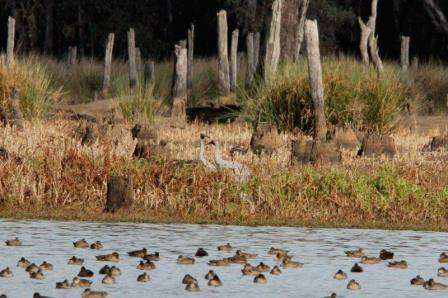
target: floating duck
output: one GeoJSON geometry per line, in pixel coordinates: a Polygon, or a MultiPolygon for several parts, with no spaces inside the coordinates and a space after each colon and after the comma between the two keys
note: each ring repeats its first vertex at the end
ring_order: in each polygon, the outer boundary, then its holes
{"type": "Polygon", "coordinates": [[[260,272],[268,272],[270,269],[270,267],[262,262],[260,262],[259,265],[256,266],[256,270],[260,272]]]}
{"type": "Polygon", "coordinates": [[[99,271],[99,274],[102,275],[104,275],[110,273],[110,267],[107,265],[103,266],[99,271]]]}
{"type": "Polygon", "coordinates": [[[290,256],[286,254],[281,253],[277,253],[274,257],[275,261],[282,263],[284,259],[287,259],[292,260],[292,256],[290,256]]]}
{"type": "Polygon", "coordinates": [[[80,287],[89,287],[92,283],[92,282],[86,279],[81,279],[78,277],[74,277],[72,281],[71,287],[72,286],[73,288],[80,287]]]}
{"type": "Polygon", "coordinates": [[[93,271],[90,270],[85,268],[86,267],[82,266],[77,276],[80,277],[93,277],[94,275],[93,271]]]}
{"type": "Polygon", "coordinates": [[[361,287],[359,283],[353,279],[351,280],[350,280],[347,286],[347,289],[352,290],[357,290],[361,289],[361,287]]]}
{"type": "Polygon", "coordinates": [[[285,255],[290,251],[283,249],[271,247],[268,252],[269,255],[276,255],[278,254],[285,255]]]}
{"type": "Polygon", "coordinates": [[[218,251],[230,252],[233,248],[230,244],[231,243],[226,243],[226,244],[218,246],[218,251]]]}
{"type": "Polygon", "coordinates": [[[215,260],[211,260],[207,262],[209,263],[206,263],[211,266],[229,266],[230,264],[229,260],[227,259],[219,259],[215,260]]]}
{"type": "Polygon", "coordinates": [[[410,283],[412,284],[410,285],[422,285],[426,282],[425,281],[420,275],[415,276],[417,277],[411,279],[410,283]]]}
{"type": "Polygon", "coordinates": [[[252,275],[256,276],[260,273],[257,269],[256,267],[252,266],[253,265],[246,263],[248,264],[245,264],[242,270],[241,269],[243,275],[252,275]]]}
{"type": "Polygon", "coordinates": [[[105,284],[109,285],[111,284],[115,284],[115,282],[116,282],[114,277],[109,274],[108,274],[102,279],[102,283],[105,284]]]}
{"type": "Polygon", "coordinates": [[[39,264],[39,268],[43,271],[52,271],[53,269],[53,265],[44,261],[40,266],[39,264]]]}
{"type": "Polygon", "coordinates": [[[29,266],[30,265],[30,261],[26,259],[23,256],[17,263],[17,267],[25,268],[29,266]]]}
{"type": "Polygon", "coordinates": [[[31,273],[36,272],[40,269],[39,268],[36,264],[32,263],[33,264],[28,265],[25,269],[26,272],[31,273]]]}
{"type": "Polygon", "coordinates": [[[61,282],[56,282],[56,289],[67,289],[71,288],[71,286],[69,282],[67,281],[69,280],[65,280],[61,282]]]}
{"type": "Polygon", "coordinates": [[[12,278],[14,275],[12,271],[11,271],[9,267],[6,267],[6,268],[0,271],[0,277],[5,278],[12,278]]]}
{"type": "Polygon", "coordinates": [[[302,268],[304,264],[299,262],[296,262],[288,259],[284,259],[282,263],[282,266],[285,268],[302,268]]]}
{"type": "Polygon", "coordinates": [[[237,256],[243,256],[247,258],[248,259],[252,259],[257,258],[258,255],[253,253],[244,252],[240,250],[237,250],[235,254],[237,256]]]}
{"type": "Polygon", "coordinates": [[[181,255],[180,255],[177,260],[177,264],[179,264],[190,265],[195,263],[195,259],[193,258],[181,255]]]}
{"type": "Polygon", "coordinates": [[[444,268],[445,267],[440,267],[438,270],[438,276],[441,277],[448,277],[448,269],[444,268]]]}
{"type": "Polygon", "coordinates": [[[394,257],[394,253],[386,250],[384,249],[383,248],[380,252],[379,257],[382,260],[386,260],[395,258],[394,257]]]}
{"type": "Polygon", "coordinates": [[[185,289],[186,291],[195,292],[199,292],[200,290],[200,289],[197,282],[192,282],[194,283],[190,283],[186,285],[185,289]]]}
{"type": "Polygon", "coordinates": [[[254,282],[254,283],[265,284],[267,283],[267,280],[265,276],[264,275],[260,273],[260,275],[259,273],[256,277],[255,275],[254,282]]]}
{"type": "Polygon", "coordinates": [[[79,240],[78,240],[74,242],[73,243],[74,247],[77,248],[89,248],[89,244],[84,238],[79,240]]]}
{"type": "Polygon", "coordinates": [[[386,265],[391,268],[406,269],[408,268],[407,262],[404,260],[400,261],[390,262],[386,265]]]}
{"type": "Polygon", "coordinates": [[[144,260],[151,261],[159,261],[160,259],[160,257],[159,252],[156,252],[152,254],[146,254],[143,258],[144,260]]]}
{"type": "Polygon", "coordinates": [[[208,286],[213,286],[215,287],[222,286],[222,283],[219,277],[215,274],[208,282],[208,286]]]}
{"type": "Polygon", "coordinates": [[[247,262],[247,257],[246,257],[242,255],[238,256],[237,255],[227,258],[228,262],[236,264],[246,264],[247,262]]]}
{"type": "Polygon", "coordinates": [[[33,295],[33,298],[52,298],[48,296],[44,296],[37,292],[36,291],[33,295]]]}
{"type": "Polygon", "coordinates": [[[116,252],[112,252],[114,253],[104,255],[100,255],[96,256],[96,259],[99,261],[116,262],[120,261],[119,260],[119,254],[116,252]]]}
{"type": "Polygon", "coordinates": [[[76,256],[72,256],[68,261],[67,264],[72,265],[83,265],[84,261],[84,259],[75,257],[76,256]]]}
{"type": "Polygon", "coordinates": [[[343,280],[347,279],[347,274],[341,270],[339,270],[335,273],[333,278],[337,280],[343,280]]]}
{"type": "Polygon", "coordinates": [[[184,284],[197,283],[197,280],[189,274],[186,274],[183,279],[182,282],[184,284]]]}
{"type": "Polygon", "coordinates": [[[103,244],[99,241],[95,241],[97,242],[92,243],[90,246],[91,249],[98,250],[103,249],[103,244]]]}
{"type": "Polygon", "coordinates": [[[363,268],[357,263],[355,263],[351,269],[351,272],[355,273],[359,273],[363,272],[363,268]]]}
{"type": "Polygon", "coordinates": [[[208,256],[208,254],[203,248],[199,248],[196,253],[195,256],[196,257],[203,257],[208,256]]]}
{"type": "Polygon", "coordinates": [[[448,286],[444,284],[436,282],[431,278],[423,284],[423,288],[427,290],[443,290],[447,288],[448,286]]]}
{"type": "Polygon", "coordinates": [[[132,251],[128,252],[128,255],[132,257],[136,257],[143,258],[147,255],[147,250],[146,248],[142,248],[144,249],[132,251]]]}
{"type": "Polygon", "coordinates": [[[346,251],[345,250],[345,254],[349,257],[358,258],[362,258],[360,257],[364,256],[364,253],[362,248],[360,248],[356,250],[346,251]]]}
{"type": "Polygon", "coordinates": [[[439,262],[442,263],[448,263],[448,254],[444,252],[440,254],[439,258],[439,262]]]}
{"type": "Polygon", "coordinates": [[[114,266],[113,266],[111,267],[110,268],[110,269],[108,273],[105,273],[110,275],[112,275],[110,276],[116,277],[121,275],[121,271],[118,267],[114,266]]]}
{"type": "Polygon", "coordinates": [[[278,266],[276,266],[278,265],[274,266],[270,272],[271,275],[280,275],[282,272],[278,266]]]}
{"type": "Polygon", "coordinates": [[[209,270],[209,272],[205,275],[205,279],[208,280],[209,280],[215,276],[215,274],[213,270],[209,270]]]}
{"type": "Polygon", "coordinates": [[[39,269],[37,272],[34,272],[30,273],[30,278],[33,279],[41,280],[45,279],[45,277],[42,271],[42,270],[39,269]]]}
{"type": "Polygon", "coordinates": [[[361,256],[361,264],[363,264],[372,265],[377,264],[381,262],[381,259],[380,258],[372,257],[363,256],[362,258],[361,256]]]}
{"type": "Polygon", "coordinates": [[[17,237],[14,239],[6,240],[5,242],[7,246],[21,246],[22,244],[22,243],[17,237]]]}
{"type": "Polygon", "coordinates": [[[104,298],[108,296],[107,292],[101,291],[92,291],[91,289],[87,289],[83,292],[82,297],[83,298],[104,298]]]}
{"type": "Polygon", "coordinates": [[[156,268],[155,264],[154,263],[150,261],[145,261],[147,262],[140,261],[140,262],[137,266],[136,268],[140,270],[152,270],[156,268]]]}
{"type": "Polygon", "coordinates": [[[144,273],[138,276],[137,279],[138,282],[148,282],[150,281],[150,277],[145,271],[144,273]]]}

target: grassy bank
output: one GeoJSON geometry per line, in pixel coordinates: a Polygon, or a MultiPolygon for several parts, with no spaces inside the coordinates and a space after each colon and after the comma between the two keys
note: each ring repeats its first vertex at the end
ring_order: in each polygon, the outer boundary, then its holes
{"type": "Polygon", "coordinates": [[[259,224],[301,226],[402,228],[448,230],[448,164],[444,153],[428,154],[420,152],[421,147],[429,138],[405,133],[394,135],[401,151],[394,161],[379,159],[352,159],[353,152],[345,152],[346,157],[342,165],[317,167],[290,165],[288,145],[289,135],[281,135],[285,143],[272,158],[266,157],[258,158],[250,153],[237,159],[250,167],[255,176],[245,183],[238,183],[231,173],[209,173],[199,166],[175,166],[174,161],[193,159],[198,153],[197,139],[200,131],[208,131],[211,136],[221,141],[226,157],[232,145],[248,145],[252,129],[236,125],[214,126],[189,125],[183,129],[160,125],[160,138],[169,142],[167,153],[152,161],[135,160],[131,158],[134,143],[127,127],[117,127],[108,131],[92,147],[82,147],[72,135],[77,123],[64,121],[49,123],[27,123],[23,132],[18,132],[8,128],[0,129],[1,144],[11,152],[13,158],[0,162],[0,217],[93,220],[241,224],[255,225],[259,224]],[[134,211],[107,215],[102,212],[105,201],[106,183],[109,174],[120,174],[133,176],[136,193],[134,211]]]}

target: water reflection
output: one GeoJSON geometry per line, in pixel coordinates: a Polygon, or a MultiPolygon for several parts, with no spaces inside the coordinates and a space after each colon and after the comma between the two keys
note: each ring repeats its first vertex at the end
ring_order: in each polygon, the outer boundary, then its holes
{"type": "MultiPolygon", "coordinates": [[[[187,296],[218,297],[226,296],[245,297],[273,296],[278,297],[323,297],[335,292],[344,297],[419,297],[428,295],[432,297],[447,297],[448,291],[428,292],[420,287],[410,287],[409,280],[418,274],[425,278],[436,277],[437,269],[440,265],[437,260],[440,253],[448,248],[447,233],[399,231],[328,229],[217,226],[213,225],[157,225],[147,224],[32,221],[0,220],[0,269],[10,266],[15,274],[13,279],[0,278],[0,294],[6,294],[10,297],[31,297],[35,291],[54,297],[80,297],[82,289],[55,290],[55,282],[67,279],[71,280],[79,271],[79,266],[69,266],[66,261],[73,255],[85,259],[85,266],[97,273],[104,263],[95,261],[95,255],[118,251],[123,259],[117,264],[123,273],[115,285],[101,285],[101,275],[95,274],[92,289],[108,291],[110,297],[187,296]],[[273,267],[274,261],[267,253],[269,246],[288,248],[296,260],[305,263],[303,269],[284,269],[282,275],[276,276],[267,275],[268,281],[266,285],[253,284],[253,277],[241,276],[241,265],[213,268],[224,284],[219,288],[209,288],[203,278],[210,267],[206,264],[208,260],[232,255],[215,250],[217,246],[229,241],[233,246],[249,252],[258,253],[259,257],[250,263],[255,264],[262,261],[273,267]],[[336,281],[331,277],[339,268],[348,273],[355,260],[344,256],[344,250],[363,247],[368,255],[376,255],[384,248],[394,251],[396,260],[406,259],[410,269],[404,270],[386,268],[385,263],[364,266],[364,274],[349,274],[349,279],[354,278],[361,284],[362,290],[355,293],[345,289],[348,281],[336,281]],[[152,280],[148,283],[137,283],[136,278],[141,272],[135,268],[139,260],[125,256],[126,251],[147,247],[150,252],[159,251],[162,257],[155,270],[148,272],[152,280]],[[47,273],[45,281],[31,280],[23,269],[15,267],[18,259],[23,256],[36,263],[50,261],[56,269],[47,273]],[[209,252],[209,257],[197,259],[194,266],[175,265],[178,254],[193,256],[198,247],[203,247],[209,252]],[[194,294],[185,292],[181,280],[187,272],[197,278],[202,291],[194,294]],[[101,240],[105,246],[104,250],[74,249],[72,242],[83,237],[90,242],[101,240]],[[6,247],[3,241],[18,236],[25,244],[21,247],[6,247]]],[[[435,278],[439,281],[448,283],[448,278],[435,278]]]]}

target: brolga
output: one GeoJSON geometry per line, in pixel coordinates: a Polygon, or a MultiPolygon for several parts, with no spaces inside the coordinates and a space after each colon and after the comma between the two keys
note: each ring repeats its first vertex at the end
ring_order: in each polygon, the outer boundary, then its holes
{"type": "Polygon", "coordinates": [[[201,133],[200,136],[200,143],[199,160],[205,167],[207,169],[212,171],[216,171],[217,170],[216,166],[208,161],[205,156],[205,139],[209,137],[204,133],[201,133]]]}
{"type": "Polygon", "coordinates": [[[229,169],[233,170],[234,174],[235,174],[243,180],[247,180],[250,176],[251,175],[250,171],[248,167],[242,164],[235,161],[232,161],[224,160],[221,155],[221,150],[219,142],[213,140],[209,143],[214,146],[214,161],[216,165],[217,165],[219,169],[229,169]]]}

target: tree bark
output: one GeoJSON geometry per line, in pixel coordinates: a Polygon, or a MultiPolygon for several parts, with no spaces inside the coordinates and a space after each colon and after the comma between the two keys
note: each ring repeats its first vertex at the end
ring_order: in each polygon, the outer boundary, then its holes
{"type": "Polygon", "coordinates": [[[254,56],[253,54],[254,61],[253,65],[254,67],[254,71],[256,72],[258,68],[260,59],[260,39],[261,39],[259,31],[254,34],[253,40],[254,56]]]}
{"type": "Polygon", "coordinates": [[[145,64],[144,76],[146,84],[150,84],[154,82],[155,76],[155,62],[152,60],[148,60],[145,64]]]}
{"type": "Polygon", "coordinates": [[[368,69],[370,61],[368,50],[369,36],[370,38],[371,32],[371,28],[370,23],[365,24],[361,18],[359,16],[358,20],[361,30],[360,46],[359,46],[362,59],[364,66],[365,72],[368,69]]]}
{"type": "Polygon", "coordinates": [[[254,53],[254,35],[253,33],[249,33],[246,37],[247,62],[246,75],[246,87],[251,87],[252,85],[255,71],[254,62],[255,64],[254,53]]]}
{"type": "Polygon", "coordinates": [[[188,31],[188,60],[187,65],[188,69],[187,78],[187,87],[190,91],[191,90],[193,86],[193,73],[194,53],[194,45],[195,31],[195,27],[193,23],[188,31]]]}
{"type": "Polygon", "coordinates": [[[139,47],[137,47],[135,48],[136,58],[136,65],[138,77],[139,79],[143,73],[143,65],[141,52],[139,47]]]}
{"type": "Polygon", "coordinates": [[[304,36],[304,30],[306,18],[307,13],[309,5],[309,0],[302,0],[300,5],[299,8],[299,20],[298,24],[296,40],[297,40],[297,45],[295,51],[294,59],[297,63],[300,57],[300,53],[302,49],[302,47],[304,36]]]}
{"type": "Polygon", "coordinates": [[[105,97],[108,93],[110,86],[111,75],[112,63],[113,52],[114,42],[114,33],[109,33],[108,38],[106,46],[105,58],[104,75],[103,85],[102,92],[105,97]]]}
{"type": "Polygon", "coordinates": [[[53,54],[53,48],[54,16],[54,0],[47,0],[45,1],[46,19],[45,38],[44,45],[44,54],[49,55],[53,54]]]}
{"type": "Polygon", "coordinates": [[[186,118],[187,94],[187,49],[180,45],[176,45],[174,53],[175,55],[175,62],[174,83],[172,92],[173,94],[173,98],[171,108],[171,117],[175,120],[179,120],[184,122],[186,118]]]}
{"type": "Polygon", "coordinates": [[[314,130],[314,139],[322,141],[325,140],[327,131],[324,107],[324,91],[322,75],[322,70],[319,43],[319,36],[317,24],[317,21],[307,20],[305,27],[305,33],[307,54],[309,77],[312,97],[315,115],[314,130]]]}
{"type": "Polygon", "coordinates": [[[266,41],[266,48],[264,68],[264,77],[265,81],[269,81],[272,76],[277,72],[278,65],[281,51],[280,46],[281,20],[282,4],[284,0],[274,0],[272,7],[272,13],[270,23],[267,34],[266,41]]]}
{"type": "Polygon", "coordinates": [[[75,46],[73,47],[69,47],[68,52],[68,61],[69,65],[73,65],[77,64],[77,47],[75,46]]]}
{"type": "Polygon", "coordinates": [[[229,71],[228,48],[228,36],[227,15],[226,11],[222,10],[217,14],[218,18],[218,39],[219,61],[218,69],[219,75],[219,94],[222,96],[227,96],[230,92],[230,78],[229,71]]]}
{"type": "Polygon", "coordinates": [[[409,58],[410,38],[411,37],[406,36],[402,36],[401,39],[401,67],[403,72],[405,72],[408,70],[410,63],[409,58]]]}
{"type": "Polygon", "coordinates": [[[133,28],[131,28],[128,32],[128,50],[129,70],[130,86],[132,90],[135,90],[138,84],[138,77],[136,61],[135,37],[135,33],[133,28]]]}
{"type": "Polygon", "coordinates": [[[7,51],[6,62],[7,66],[11,66],[13,64],[14,60],[14,54],[15,34],[15,19],[9,16],[8,21],[8,28],[7,47],[7,51]]]}
{"type": "Polygon", "coordinates": [[[371,29],[370,38],[369,36],[370,53],[378,75],[379,77],[383,69],[383,64],[381,58],[379,54],[378,41],[376,34],[377,11],[378,1],[379,0],[372,0],[371,5],[371,17],[370,15],[369,21],[371,29]]]}
{"type": "Polygon", "coordinates": [[[231,92],[235,92],[237,88],[238,62],[238,48],[239,30],[237,29],[232,32],[231,50],[230,63],[230,76],[231,92]]]}

